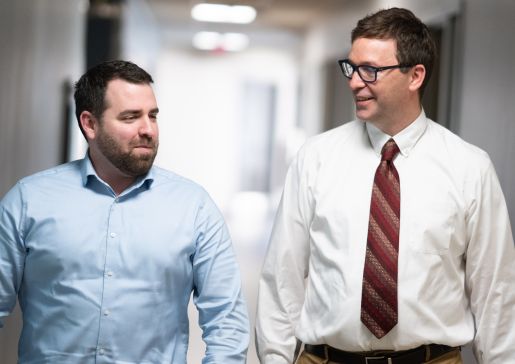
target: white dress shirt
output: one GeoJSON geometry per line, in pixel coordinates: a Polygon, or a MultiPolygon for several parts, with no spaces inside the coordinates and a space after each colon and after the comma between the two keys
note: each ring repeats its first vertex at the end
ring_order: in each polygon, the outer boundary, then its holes
{"type": "Polygon", "coordinates": [[[400,241],[398,269],[398,323],[383,339],[377,339],[360,321],[361,295],[372,185],[382,146],[390,137],[368,123],[354,121],[310,139],[299,152],[289,170],[260,280],[257,322],[257,344],[261,363],[292,363],[297,340],[311,344],[326,344],[345,351],[404,350],[432,343],[453,346],[463,345],[473,340],[475,355],[480,363],[515,363],[515,275],[514,271],[515,249],[505,201],[491,161],[485,152],[461,139],[443,127],[426,118],[423,112],[412,124],[393,137],[401,151],[393,161],[400,175],[401,198],[400,241]]]}

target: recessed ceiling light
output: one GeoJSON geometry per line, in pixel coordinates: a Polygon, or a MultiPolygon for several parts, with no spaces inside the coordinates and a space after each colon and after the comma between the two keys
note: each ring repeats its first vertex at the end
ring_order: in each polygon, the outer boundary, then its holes
{"type": "Polygon", "coordinates": [[[195,5],[192,9],[191,15],[194,19],[199,21],[214,22],[232,23],[247,24],[253,22],[256,16],[256,11],[252,6],[236,5],[212,4],[203,3],[195,5]]]}
{"type": "Polygon", "coordinates": [[[193,38],[193,46],[198,49],[201,50],[213,51],[214,50],[235,52],[237,51],[241,51],[247,48],[249,43],[249,39],[247,35],[240,33],[226,33],[222,34],[217,32],[198,32],[193,38]]]}
{"type": "Polygon", "coordinates": [[[242,51],[248,47],[249,43],[249,39],[247,35],[240,33],[226,33],[222,35],[222,45],[224,50],[233,52],[242,51]]]}

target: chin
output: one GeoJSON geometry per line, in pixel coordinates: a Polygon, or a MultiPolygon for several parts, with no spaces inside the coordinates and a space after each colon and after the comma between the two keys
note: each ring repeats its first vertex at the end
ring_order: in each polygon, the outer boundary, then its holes
{"type": "Polygon", "coordinates": [[[356,116],[359,120],[366,121],[370,121],[371,117],[371,114],[366,112],[361,111],[356,111],[356,116]]]}

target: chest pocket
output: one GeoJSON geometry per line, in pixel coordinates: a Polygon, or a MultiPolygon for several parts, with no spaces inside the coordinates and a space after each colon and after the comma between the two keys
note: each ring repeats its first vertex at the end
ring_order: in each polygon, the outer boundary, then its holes
{"type": "Polygon", "coordinates": [[[423,202],[416,208],[417,212],[416,216],[408,216],[405,220],[409,225],[408,227],[410,248],[415,252],[426,254],[431,254],[444,255],[448,253],[451,242],[455,229],[457,216],[455,207],[451,201],[429,201],[423,202]]]}

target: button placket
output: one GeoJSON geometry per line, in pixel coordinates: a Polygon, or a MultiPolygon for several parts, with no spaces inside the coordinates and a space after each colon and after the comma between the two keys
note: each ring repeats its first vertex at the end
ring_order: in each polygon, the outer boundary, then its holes
{"type": "Polygon", "coordinates": [[[98,348],[97,353],[105,358],[114,332],[112,317],[112,312],[110,308],[113,304],[116,294],[113,290],[112,282],[117,265],[116,264],[117,251],[119,247],[119,243],[121,228],[121,209],[117,205],[119,201],[116,197],[111,204],[108,217],[107,231],[106,248],[103,273],[103,288],[102,300],[100,304],[100,324],[98,340],[98,348]]]}

